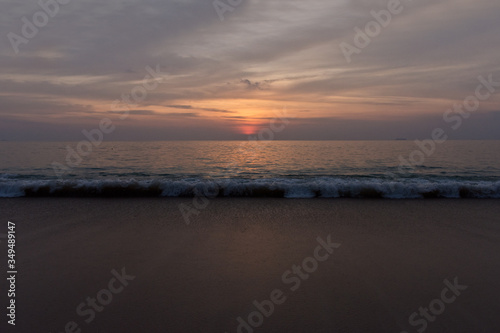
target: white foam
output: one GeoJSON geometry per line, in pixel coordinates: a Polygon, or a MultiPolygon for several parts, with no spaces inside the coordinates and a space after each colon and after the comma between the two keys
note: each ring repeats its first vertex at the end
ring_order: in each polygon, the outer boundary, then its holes
{"type": "Polygon", "coordinates": [[[470,197],[479,198],[500,198],[500,181],[479,181],[448,179],[432,180],[419,178],[396,180],[392,180],[373,178],[345,178],[323,177],[321,178],[299,179],[278,178],[253,180],[247,179],[228,179],[206,180],[193,178],[180,180],[162,179],[137,180],[132,178],[128,179],[80,180],[67,180],[63,181],[49,180],[24,180],[8,178],[0,179],[0,197],[43,196],[49,195],[70,196],[80,195],[98,196],[105,192],[113,196],[113,191],[132,196],[140,196],[158,192],[158,196],[171,197],[203,195],[210,196],[281,196],[287,198],[308,198],[319,197],[328,198],[351,197],[377,197],[398,199],[407,198],[439,197],[450,198],[470,197]]]}

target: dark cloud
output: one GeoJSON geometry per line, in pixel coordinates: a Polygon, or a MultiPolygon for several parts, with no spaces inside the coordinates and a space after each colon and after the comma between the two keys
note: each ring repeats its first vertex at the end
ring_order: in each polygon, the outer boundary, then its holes
{"type": "Polygon", "coordinates": [[[251,82],[250,80],[246,79],[241,79],[241,83],[245,84],[247,88],[252,89],[263,90],[267,88],[268,88],[269,85],[268,82],[264,81],[265,82],[251,82]]]}
{"type": "Polygon", "coordinates": [[[221,109],[213,108],[200,108],[196,107],[196,108],[190,105],[167,105],[165,106],[170,108],[185,109],[194,109],[201,110],[209,112],[226,113],[233,113],[234,111],[225,110],[221,109]]]}
{"type": "MultiPolygon", "coordinates": [[[[157,115],[158,113],[152,110],[129,110],[128,109],[127,114],[132,115],[157,115]]],[[[111,113],[123,115],[124,113],[124,111],[108,111],[108,113],[111,113]]]]}
{"type": "Polygon", "coordinates": [[[220,109],[212,108],[200,108],[200,110],[211,112],[224,113],[234,113],[234,111],[220,109]]]}
{"type": "Polygon", "coordinates": [[[192,112],[188,113],[189,112],[186,112],[182,113],[161,113],[161,116],[170,117],[199,117],[199,114],[197,113],[192,112]]]}
{"type": "Polygon", "coordinates": [[[192,106],[190,105],[167,105],[165,106],[171,108],[186,109],[192,109],[192,106]]]}

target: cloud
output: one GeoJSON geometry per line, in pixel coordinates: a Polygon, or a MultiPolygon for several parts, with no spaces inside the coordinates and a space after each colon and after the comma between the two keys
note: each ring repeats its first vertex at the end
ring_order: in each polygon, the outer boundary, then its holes
{"type": "Polygon", "coordinates": [[[37,96],[30,96],[30,98],[23,98],[20,96],[10,96],[0,95],[0,115],[9,115],[14,117],[31,116],[46,116],[48,115],[69,116],[77,114],[91,114],[96,113],[92,105],[88,105],[73,103],[69,103],[57,100],[51,97],[37,96]]]}
{"type": "Polygon", "coordinates": [[[169,117],[198,117],[199,115],[198,113],[190,112],[185,112],[183,113],[163,113],[159,114],[162,116],[169,117]]]}
{"type": "Polygon", "coordinates": [[[194,107],[190,105],[167,105],[165,106],[170,108],[185,109],[193,109],[206,111],[210,112],[225,113],[234,113],[234,111],[231,111],[222,109],[212,108],[208,108],[194,107]]]}
{"type": "Polygon", "coordinates": [[[171,108],[186,109],[192,109],[192,106],[190,105],[167,105],[165,106],[171,108]]]}
{"type": "Polygon", "coordinates": [[[247,88],[252,89],[263,90],[267,88],[268,88],[269,85],[268,82],[251,82],[250,80],[246,79],[242,79],[240,82],[246,85],[247,88]]]}
{"type": "MultiPolygon", "coordinates": [[[[127,113],[127,114],[132,115],[157,115],[158,113],[152,110],[129,110],[127,113]]],[[[111,113],[123,115],[124,113],[124,111],[108,111],[108,113],[111,113]]]]}
{"type": "Polygon", "coordinates": [[[124,114],[131,115],[148,116],[169,117],[198,117],[199,115],[198,113],[192,112],[159,112],[151,110],[129,110],[129,111],[125,113],[124,111],[108,111],[108,113],[124,115],[124,114]]]}
{"type": "Polygon", "coordinates": [[[222,109],[210,108],[200,108],[200,110],[211,112],[224,113],[235,113],[235,111],[226,110],[222,109]]]}
{"type": "MultiPolygon", "coordinates": [[[[0,115],[21,121],[30,116],[35,123],[57,122],[62,118],[79,128],[84,116],[92,117],[111,109],[112,102],[142,83],[147,66],[160,66],[162,72],[168,73],[161,84],[136,105],[131,113],[141,119],[184,118],[185,129],[195,121],[219,121],[217,130],[232,131],[223,120],[252,118],[285,104],[318,120],[303,120],[312,126],[307,131],[313,138],[316,134],[314,127],[326,130],[319,119],[334,119],[359,116],[388,122],[392,127],[367,127],[366,132],[375,138],[384,136],[384,132],[397,132],[399,125],[391,122],[395,118],[413,119],[417,116],[440,115],[449,106],[474,92],[478,76],[492,74],[499,81],[500,26],[498,22],[499,0],[422,0],[404,3],[404,10],[348,64],[339,48],[341,42],[353,43],[356,27],[363,28],[373,18],[369,12],[387,8],[387,0],[311,1],[289,0],[246,1],[220,22],[211,1],[199,0],[177,1],[102,0],[70,1],[26,44],[21,45],[19,54],[15,55],[7,38],[0,39],[0,115]],[[162,112],[166,107],[186,112],[162,112]]],[[[22,16],[30,18],[40,8],[36,3],[3,0],[0,16],[0,30],[21,34],[22,16]]],[[[494,110],[500,101],[497,95],[482,104],[482,110],[494,110]]],[[[352,133],[338,129],[346,138],[358,135],[361,127],[351,127],[352,133]]],[[[337,128],[334,122],[326,121],[333,130],[337,128]]],[[[474,126],[478,138],[483,133],[474,126]]]]}

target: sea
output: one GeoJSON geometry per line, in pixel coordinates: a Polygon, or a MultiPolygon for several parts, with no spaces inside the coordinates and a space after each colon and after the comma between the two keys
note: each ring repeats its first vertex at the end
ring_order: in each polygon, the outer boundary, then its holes
{"type": "Polygon", "coordinates": [[[403,199],[444,198],[500,198],[500,141],[449,141],[438,143],[430,140],[416,141],[403,140],[385,141],[256,141],[172,141],[150,142],[0,142],[0,197],[193,197],[197,196],[220,197],[336,198],[370,198],[403,199]]]}

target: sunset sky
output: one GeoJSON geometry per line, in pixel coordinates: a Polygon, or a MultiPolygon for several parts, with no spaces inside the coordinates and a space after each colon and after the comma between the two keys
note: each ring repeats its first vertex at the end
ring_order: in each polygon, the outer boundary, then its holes
{"type": "Polygon", "coordinates": [[[348,63],[339,45],[343,42],[354,45],[355,30],[374,20],[370,12],[388,9],[388,0],[281,0],[245,0],[224,13],[221,20],[211,0],[156,1],[120,0],[75,0],[63,5],[33,37],[13,48],[9,32],[22,37],[23,17],[32,23],[34,14],[42,10],[37,1],[1,0],[0,11],[2,37],[0,43],[0,140],[81,140],[83,130],[97,129],[102,118],[110,118],[117,129],[105,139],[114,140],[243,139],[265,127],[278,115],[287,117],[286,128],[275,135],[277,139],[362,139],[427,138],[435,127],[444,127],[454,139],[500,139],[500,92],[482,103],[458,130],[451,131],[442,118],[446,110],[473,94],[480,83],[477,76],[492,77],[500,83],[500,1],[493,0],[402,0],[401,11],[348,63]],[[161,84],[151,84],[146,97],[131,107],[128,117],[122,119],[113,102],[142,84],[148,68],[163,71],[161,84]]]}

